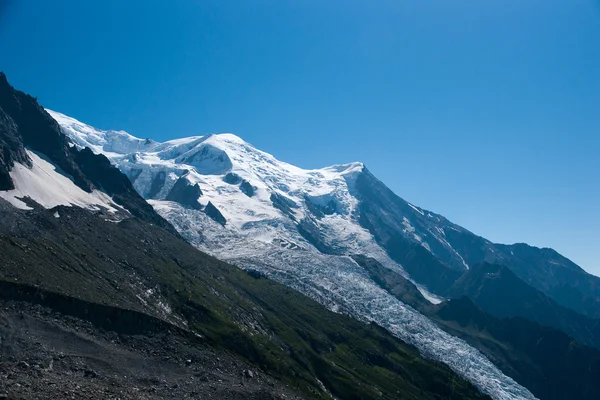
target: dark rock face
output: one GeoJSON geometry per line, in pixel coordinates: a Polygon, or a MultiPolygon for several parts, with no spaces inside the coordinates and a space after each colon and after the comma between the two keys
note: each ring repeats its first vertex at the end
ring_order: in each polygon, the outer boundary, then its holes
{"type": "Polygon", "coordinates": [[[137,168],[132,168],[129,174],[129,178],[132,183],[134,183],[144,170],[137,168]]]}
{"type": "Polygon", "coordinates": [[[378,262],[372,258],[361,255],[355,255],[351,257],[368,273],[370,277],[377,285],[403,302],[424,313],[429,308],[433,305],[427,300],[426,300],[414,284],[396,272],[384,267],[378,262]]]}
{"type": "Polygon", "coordinates": [[[410,221],[418,227],[425,223],[421,221],[423,216],[419,214],[405,201],[396,195],[365,168],[350,186],[352,194],[360,201],[358,209],[359,224],[371,233],[377,241],[388,253],[393,260],[401,264],[408,273],[418,282],[426,286],[429,290],[440,294],[447,290],[460,275],[464,268],[458,261],[454,260],[457,256],[452,254],[436,240],[427,240],[426,229],[419,230],[422,240],[427,242],[431,247],[433,254],[416,242],[406,236],[405,216],[410,216],[410,221]],[[450,263],[444,260],[453,260],[457,262],[450,263]]]}
{"type": "Polygon", "coordinates": [[[204,213],[212,219],[223,226],[225,226],[226,222],[227,222],[225,218],[217,208],[209,201],[205,208],[204,209],[204,213]]]}
{"type": "Polygon", "coordinates": [[[254,195],[255,189],[248,181],[245,180],[244,179],[240,185],[240,190],[249,197],[251,197],[254,195]]]}
{"type": "Polygon", "coordinates": [[[223,177],[223,181],[229,184],[234,185],[239,185],[240,190],[249,197],[251,197],[254,195],[255,189],[250,183],[241,177],[237,173],[229,172],[223,177]]]}
{"type": "MultiPolygon", "coordinates": [[[[360,202],[359,211],[359,222],[364,228],[369,230],[385,249],[395,246],[402,238],[406,237],[405,230],[405,217],[409,217],[410,221],[418,230],[422,240],[430,245],[431,251],[446,268],[463,272],[465,268],[460,258],[437,240],[431,238],[427,228],[432,223],[428,217],[417,212],[407,202],[396,195],[365,168],[356,177],[354,183],[350,185],[351,190],[360,202]]],[[[434,214],[433,217],[440,217],[434,214]]]]}
{"type": "Polygon", "coordinates": [[[270,199],[273,205],[282,212],[289,217],[294,221],[296,220],[292,210],[298,208],[297,204],[284,196],[277,193],[273,193],[270,195],[270,199]]]}
{"type": "Polygon", "coordinates": [[[223,181],[229,184],[234,185],[240,184],[242,182],[242,178],[238,175],[235,173],[229,172],[224,176],[223,181]]]}
{"type": "Polygon", "coordinates": [[[147,194],[147,198],[150,199],[154,199],[155,197],[160,191],[163,187],[165,182],[165,179],[166,175],[164,171],[161,171],[157,173],[152,182],[149,193],[147,194]]]}
{"type": "Polygon", "coordinates": [[[418,282],[425,284],[429,290],[435,293],[445,294],[449,288],[461,275],[459,271],[449,268],[436,257],[420,245],[408,242],[401,237],[396,236],[390,239],[387,244],[388,254],[395,260],[400,263],[413,279],[418,282]]]}
{"type": "Polygon", "coordinates": [[[5,113],[0,106],[0,190],[7,190],[14,189],[14,185],[9,174],[15,162],[30,166],[30,161],[27,155],[16,125],[10,116],[5,113]]]}
{"type": "Polygon", "coordinates": [[[515,275],[512,271],[505,267],[487,263],[483,263],[474,266],[458,280],[448,293],[454,297],[467,296],[486,312],[498,317],[521,317],[560,330],[579,341],[580,343],[600,349],[600,320],[590,318],[561,306],[542,292],[530,286],[515,275]]]}
{"type": "Polygon", "coordinates": [[[332,200],[327,203],[328,204],[322,205],[318,204],[309,196],[304,196],[306,205],[311,213],[318,218],[322,218],[326,215],[331,215],[337,212],[336,203],[332,200]]]}
{"type": "Polygon", "coordinates": [[[319,228],[313,219],[309,218],[304,218],[298,223],[297,228],[298,232],[311,244],[321,252],[325,254],[335,254],[335,250],[325,242],[325,239],[319,228]]]}
{"type": "Polygon", "coordinates": [[[446,239],[456,251],[460,253],[467,265],[473,265],[488,260],[493,254],[490,250],[490,246],[494,246],[489,241],[470,232],[465,230],[444,229],[444,235],[446,239]]]}
{"type": "Polygon", "coordinates": [[[192,185],[185,175],[179,178],[174,185],[167,196],[165,200],[176,202],[184,206],[199,210],[202,206],[198,203],[198,199],[202,196],[202,191],[197,183],[192,185]]]}
{"type": "Polygon", "coordinates": [[[71,152],[76,164],[94,186],[104,191],[112,197],[113,201],[126,209],[134,216],[162,227],[173,234],[179,236],[173,226],[157,214],[151,206],[137,192],[128,178],[115,167],[110,162],[104,155],[96,155],[88,147],[80,151],[73,147],[71,152]]]}

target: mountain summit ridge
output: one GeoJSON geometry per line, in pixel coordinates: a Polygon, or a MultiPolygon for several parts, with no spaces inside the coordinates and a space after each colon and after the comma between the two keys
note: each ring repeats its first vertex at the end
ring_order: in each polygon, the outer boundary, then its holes
{"type": "Polygon", "coordinates": [[[254,151],[259,152],[266,156],[291,169],[310,171],[317,171],[326,170],[338,172],[360,170],[366,166],[360,161],[336,164],[314,169],[305,169],[277,160],[270,154],[260,150],[239,136],[233,133],[226,132],[178,138],[160,142],[148,138],[144,139],[139,138],[123,130],[105,130],[97,129],[76,119],[56,111],[45,109],[62,127],[66,129],[69,136],[77,146],[89,147],[96,152],[126,154],[141,151],[161,153],[167,148],[172,148],[183,146],[189,148],[197,146],[212,139],[224,143],[234,143],[249,147],[254,151]],[[118,150],[113,150],[120,147],[115,145],[124,141],[131,143],[131,148],[122,147],[118,150]]]}

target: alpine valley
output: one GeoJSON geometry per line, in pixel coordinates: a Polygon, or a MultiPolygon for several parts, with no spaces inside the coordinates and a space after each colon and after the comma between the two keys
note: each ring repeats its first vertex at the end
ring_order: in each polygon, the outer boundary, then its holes
{"type": "Polygon", "coordinates": [[[600,399],[600,280],[550,248],[494,244],[439,215],[397,197],[360,162],[308,171],[280,161],[232,134],[215,134],[158,142],[119,131],[98,129],[58,112],[43,109],[34,98],[12,88],[4,75],[0,75],[0,307],[0,373],[3,377],[0,390],[16,398],[48,398],[57,393],[78,394],[87,398],[215,398],[464,399],[600,399]]]}

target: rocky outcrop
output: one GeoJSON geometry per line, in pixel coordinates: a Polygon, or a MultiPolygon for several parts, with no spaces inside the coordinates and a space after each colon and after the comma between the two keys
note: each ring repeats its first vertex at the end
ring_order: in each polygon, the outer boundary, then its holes
{"type": "MultiPolygon", "coordinates": [[[[157,173],[152,182],[149,193],[146,196],[147,199],[154,199],[156,195],[160,192],[163,187],[165,183],[165,179],[166,175],[164,171],[161,171],[157,173]]],[[[133,179],[132,182],[134,181],[133,179]]]]}
{"type": "Polygon", "coordinates": [[[186,207],[199,210],[201,206],[198,200],[202,195],[202,190],[198,184],[192,184],[187,178],[185,174],[178,179],[166,197],[166,200],[176,202],[186,207]]]}
{"type": "Polygon", "coordinates": [[[255,188],[247,181],[245,180],[244,179],[240,185],[240,190],[249,197],[251,197],[254,195],[255,191],[255,188]]]}
{"type": "Polygon", "coordinates": [[[295,202],[288,198],[278,193],[273,193],[270,195],[270,199],[274,207],[278,209],[284,214],[291,218],[294,222],[296,219],[294,215],[293,210],[298,208],[298,206],[295,202]]]}
{"type": "Polygon", "coordinates": [[[240,190],[249,197],[253,196],[255,192],[255,188],[246,180],[241,177],[237,174],[232,172],[229,172],[223,177],[223,181],[229,184],[234,185],[239,185],[240,190]]]}
{"type": "Polygon", "coordinates": [[[6,114],[2,108],[0,108],[0,190],[7,190],[14,189],[14,185],[10,177],[10,172],[15,163],[19,163],[30,166],[31,162],[27,156],[21,138],[18,134],[16,125],[10,116],[6,114]]]}
{"type": "Polygon", "coordinates": [[[131,182],[120,170],[113,166],[105,156],[95,154],[88,148],[79,151],[73,146],[71,150],[72,155],[77,165],[94,186],[104,191],[112,197],[113,201],[128,210],[133,216],[152,223],[164,228],[168,231],[175,235],[179,235],[171,224],[158,215],[151,205],[147,203],[145,199],[140,196],[134,188],[131,182]]]}
{"type": "Polygon", "coordinates": [[[228,172],[223,178],[223,181],[229,184],[234,185],[240,184],[242,182],[242,178],[237,174],[232,172],[228,172]]]}
{"type": "Polygon", "coordinates": [[[208,203],[204,209],[205,214],[215,221],[225,227],[226,221],[227,223],[226,219],[220,211],[210,202],[208,202],[208,203]]]}

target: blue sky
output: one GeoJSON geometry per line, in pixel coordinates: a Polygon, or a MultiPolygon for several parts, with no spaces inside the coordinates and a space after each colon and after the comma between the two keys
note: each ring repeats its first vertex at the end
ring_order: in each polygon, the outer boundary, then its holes
{"type": "Polygon", "coordinates": [[[600,27],[600,0],[377,1],[265,0],[245,1],[76,1],[0,0],[0,66],[14,86],[36,96],[44,106],[67,114],[100,128],[123,129],[137,136],[159,140],[215,132],[232,132],[280,159],[308,168],[359,160],[402,197],[422,207],[435,211],[491,240],[503,243],[521,242],[554,248],[591,272],[600,275],[600,27]]]}

